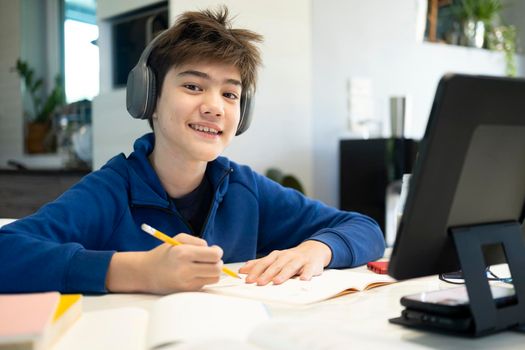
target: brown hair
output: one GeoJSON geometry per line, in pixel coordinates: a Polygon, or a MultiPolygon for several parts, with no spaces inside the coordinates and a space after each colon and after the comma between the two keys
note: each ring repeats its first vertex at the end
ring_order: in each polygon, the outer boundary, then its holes
{"type": "Polygon", "coordinates": [[[156,79],[157,96],[160,96],[163,82],[168,70],[175,66],[179,66],[192,61],[204,61],[219,62],[234,65],[239,69],[243,88],[255,91],[258,68],[261,64],[260,52],[254,42],[262,42],[262,36],[249,30],[231,28],[228,9],[225,5],[216,9],[182,13],[171,27],[159,37],[148,61],[150,66],[155,73],[156,79]]]}

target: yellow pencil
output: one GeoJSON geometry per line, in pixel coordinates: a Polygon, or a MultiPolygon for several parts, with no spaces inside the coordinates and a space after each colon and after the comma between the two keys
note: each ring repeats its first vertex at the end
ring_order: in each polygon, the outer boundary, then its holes
{"type": "MultiPolygon", "coordinates": [[[[141,226],[142,230],[153,236],[166,243],[168,243],[174,246],[182,245],[182,243],[172,238],[158,230],[144,223],[141,226]]],[[[235,272],[223,266],[222,270],[224,273],[232,277],[239,278],[241,278],[235,272]]]]}

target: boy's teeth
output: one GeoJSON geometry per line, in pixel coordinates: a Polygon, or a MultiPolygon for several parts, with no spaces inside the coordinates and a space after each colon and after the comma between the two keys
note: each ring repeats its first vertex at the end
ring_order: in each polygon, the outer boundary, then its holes
{"type": "Polygon", "coordinates": [[[210,128],[202,126],[190,124],[190,127],[194,129],[195,130],[209,133],[213,134],[217,134],[219,133],[217,130],[210,128]]]}

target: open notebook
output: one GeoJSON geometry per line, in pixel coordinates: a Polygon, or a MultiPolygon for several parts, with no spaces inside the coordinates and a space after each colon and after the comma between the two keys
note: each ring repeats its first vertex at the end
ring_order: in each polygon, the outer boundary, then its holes
{"type": "Polygon", "coordinates": [[[391,277],[366,271],[361,272],[353,270],[340,270],[330,269],[324,271],[322,275],[313,277],[311,281],[302,281],[297,278],[291,279],[280,285],[275,285],[271,284],[264,286],[258,286],[254,284],[246,284],[244,280],[245,275],[241,275],[243,279],[238,279],[227,276],[225,276],[216,284],[205,286],[204,291],[216,294],[220,294],[260,300],[260,301],[294,305],[304,305],[322,301],[339,295],[366,290],[395,282],[391,277]]]}
{"type": "Polygon", "coordinates": [[[268,312],[262,303],[246,299],[195,292],[186,292],[168,295],[155,301],[150,311],[136,307],[127,307],[98,311],[86,312],[70,331],[61,338],[53,350],[114,349],[139,350],[163,348],[203,339],[223,339],[239,342],[244,342],[255,327],[269,319],[268,312]]]}

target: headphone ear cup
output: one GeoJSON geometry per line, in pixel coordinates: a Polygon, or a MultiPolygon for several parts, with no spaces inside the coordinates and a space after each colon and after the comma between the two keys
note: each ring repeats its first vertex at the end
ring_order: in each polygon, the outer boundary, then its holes
{"type": "Polygon", "coordinates": [[[148,66],[139,62],[130,72],[128,76],[126,91],[126,107],[131,116],[138,119],[148,119],[152,114],[155,108],[156,98],[156,91],[155,76],[148,66]]]}
{"type": "Polygon", "coordinates": [[[155,110],[157,97],[157,92],[156,77],[150,67],[146,67],[148,68],[148,77],[147,82],[145,86],[147,86],[148,92],[146,100],[146,106],[144,115],[144,119],[149,119],[153,114],[155,110]]]}
{"type": "Polygon", "coordinates": [[[236,132],[236,136],[240,135],[246,131],[249,127],[251,123],[252,119],[253,101],[253,96],[252,91],[248,90],[241,94],[240,109],[240,119],[238,127],[236,132]]]}

